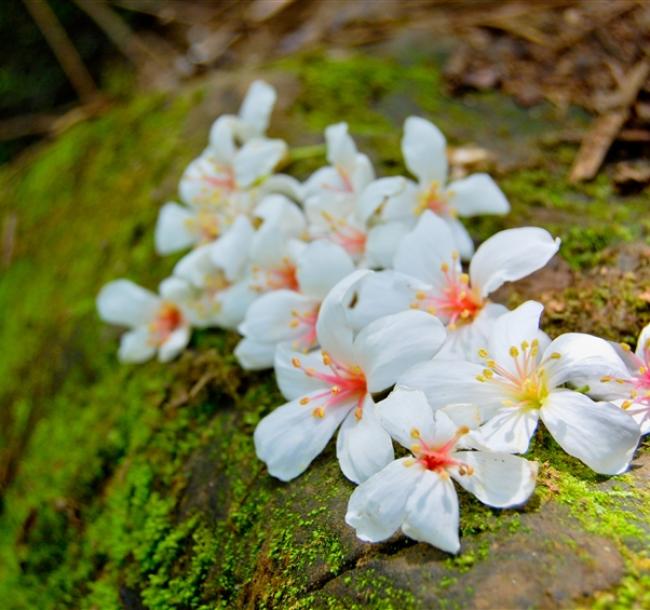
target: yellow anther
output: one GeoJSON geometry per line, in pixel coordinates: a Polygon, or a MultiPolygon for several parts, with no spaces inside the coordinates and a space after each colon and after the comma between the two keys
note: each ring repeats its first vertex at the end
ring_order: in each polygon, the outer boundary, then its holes
{"type": "Polygon", "coordinates": [[[531,344],[533,348],[538,348],[539,346],[539,341],[538,339],[534,339],[531,344]]]}
{"type": "Polygon", "coordinates": [[[615,379],[615,381],[617,384],[621,385],[626,383],[626,380],[624,379],[619,378],[615,379]]]}
{"type": "Polygon", "coordinates": [[[612,381],[612,377],[610,376],[604,376],[600,378],[600,382],[605,383],[611,382],[612,381]]]}
{"type": "Polygon", "coordinates": [[[521,344],[521,348],[524,352],[525,351],[528,349],[529,345],[528,341],[524,340],[521,344]]]}
{"type": "Polygon", "coordinates": [[[317,407],[311,412],[314,417],[322,419],[325,415],[325,411],[323,407],[317,407]]]}
{"type": "Polygon", "coordinates": [[[335,385],[331,387],[331,393],[337,395],[335,394],[339,394],[341,392],[341,388],[339,386],[335,385]]]}
{"type": "Polygon", "coordinates": [[[479,357],[484,359],[488,357],[488,351],[484,348],[480,348],[478,351],[478,353],[479,357]]]}
{"type": "Polygon", "coordinates": [[[515,405],[515,402],[511,400],[507,399],[504,400],[500,402],[503,406],[510,407],[515,405]]]}
{"type": "Polygon", "coordinates": [[[412,458],[407,458],[403,461],[403,465],[406,467],[410,467],[417,463],[417,460],[416,460],[412,458]]]}
{"type": "Polygon", "coordinates": [[[431,315],[436,315],[437,311],[435,307],[431,306],[430,306],[426,308],[427,313],[428,313],[431,315]]]}
{"type": "Polygon", "coordinates": [[[631,351],[631,349],[629,345],[625,343],[619,343],[620,346],[624,351],[629,352],[631,351]]]}
{"type": "Polygon", "coordinates": [[[550,358],[556,360],[561,358],[561,354],[557,352],[553,352],[550,356],[550,358]]]}
{"type": "Polygon", "coordinates": [[[363,415],[363,411],[361,407],[357,407],[356,409],[355,407],[355,418],[358,422],[359,421],[362,419],[363,415]]]}
{"type": "Polygon", "coordinates": [[[446,262],[441,264],[440,269],[443,273],[445,273],[449,271],[449,266],[446,262]]]}
{"type": "Polygon", "coordinates": [[[412,446],[411,444],[410,451],[414,454],[416,454],[421,451],[421,445],[419,444],[413,444],[412,446]]]}
{"type": "Polygon", "coordinates": [[[468,434],[470,431],[469,427],[467,426],[460,426],[457,431],[457,435],[461,436],[464,435],[468,434]]]}
{"type": "Polygon", "coordinates": [[[459,281],[463,284],[468,285],[469,283],[469,275],[466,273],[462,273],[459,277],[459,281]]]}
{"type": "Polygon", "coordinates": [[[632,389],[630,393],[630,396],[633,398],[637,398],[638,396],[638,391],[636,389],[632,389]]]}
{"type": "Polygon", "coordinates": [[[488,359],[487,361],[486,359],[486,365],[491,368],[494,369],[495,369],[497,365],[496,361],[492,359],[488,359]]]}
{"type": "Polygon", "coordinates": [[[511,346],[509,350],[509,353],[511,357],[515,358],[519,356],[519,351],[517,347],[515,346],[511,346]]]}
{"type": "Polygon", "coordinates": [[[486,378],[482,375],[478,374],[480,375],[476,375],[475,379],[480,382],[482,382],[482,383],[486,381],[486,378]]]}
{"type": "Polygon", "coordinates": [[[410,432],[411,437],[417,439],[419,439],[421,435],[420,431],[416,428],[412,428],[410,432]]]}
{"type": "Polygon", "coordinates": [[[467,309],[465,309],[461,312],[460,317],[463,319],[467,319],[471,314],[471,312],[467,309]]]}
{"type": "Polygon", "coordinates": [[[467,291],[463,290],[464,291],[460,291],[459,295],[458,293],[458,298],[461,299],[461,300],[466,298],[467,296],[467,291]]]}
{"type": "Polygon", "coordinates": [[[322,359],[323,363],[325,366],[329,366],[331,363],[331,359],[328,353],[326,352],[322,352],[322,359]]]}
{"type": "Polygon", "coordinates": [[[289,323],[289,327],[292,328],[297,328],[299,325],[299,321],[296,319],[292,319],[289,323]]]}
{"type": "Polygon", "coordinates": [[[420,307],[419,303],[415,302],[413,302],[408,306],[412,309],[419,309],[420,307]]]}
{"type": "Polygon", "coordinates": [[[484,369],[483,372],[483,376],[488,379],[490,379],[493,377],[494,373],[491,369],[484,369]]]}
{"type": "Polygon", "coordinates": [[[426,292],[422,291],[417,291],[415,295],[416,299],[421,300],[425,299],[426,297],[426,292]]]}
{"type": "Polygon", "coordinates": [[[648,370],[647,367],[643,366],[642,366],[640,367],[639,368],[639,372],[641,375],[645,375],[646,374],[648,370]]]}
{"type": "Polygon", "coordinates": [[[299,402],[301,405],[305,405],[309,403],[310,401],[309,397],[302,397],[299,402]]]}
{"type": "Polygon", "coordinates": [[[460,257],[459,251],[455,250],[451,253],[452,258],[454,261],[458,261],[460,257]]]}
{"type": "Polygon", "coordinates": [[[296,368],[301,368],[301,366],[302,366],[300,361],[297,357],[293,357],[291,361],[293,366],[296,368]]]}
{"type": "Polygon", "coordinates": [[[631,407],[633,403],[633,402],[629,400],[625,400],[621,405],[622,410],[623,409],[627,409],[631,407]]]}
{"type": "Polygon", "coordinates": [[[457,329],[457,325],[454,323],[450,323],[449,325],[448,323],[447,329],[451,331],[455,331],[457,329]]]}

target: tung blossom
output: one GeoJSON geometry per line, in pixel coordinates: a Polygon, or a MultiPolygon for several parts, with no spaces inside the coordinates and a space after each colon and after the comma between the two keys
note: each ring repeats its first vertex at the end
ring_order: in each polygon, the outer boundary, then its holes
{"type": "Polygon", "coordinates": [[[460,547],[458,534],[459,522],[459,502],[452,479],[467,491],[489,506],[502,508],[520,505],[526,501],[534,489],[538,465],[523,458],[503,453],[463,450],[459,443],[470,430],[464,426],[456,426],[441,410],[433,414],[422,392],[397,389],[376,407],[381,424],[396,441],[410,451],[410,455],[394,461],[357,487],[350,498],[345,521],[353,527],[361,540],[375,542],[387,539],[399,529],[410,538],[430,544],[450,553],[457,553],[460,547]]]}
{"type": "MultiPolygon", "coordinates": [[[[405,121],[402,151],[407,168],[417,178],[417,182],[404,180],[404,187],[399,194],[390,196],[382,211],[382,217],[388,220],[405,220],[413,224],[424,211],[429,210],[441,217],[448,225],[462,259],[469,259],[474,251],[472,239],[458,218],[487,214],[506,214],[511,208],[503,193],[489,175],[480,173],[447,183],[448,167],[446,152],[446,139],[437,127],[428,121],[418,117],[410,117],[405,121]]],[[[383,179],[376,182],[386,184],[389,192],[394,189],[393,179],[383,179]]]]}
{"type": "Polygon", "coordinates": [[[302,186],[310,235],[312,239],[324,238],[342,247],[360,266],[375,267],[388,266],[398,242],[408,229],[408,225],[401,221],[383,221],[374,214],[389,195],[401,188],[402,180],[391,182],[393,189],[389,189],[386,183],[382,188],[381,193],[377,194],[373,183],[374,171],[366,155],[358,153],[354,142],[348,133],[346,123],[340,123],[326,128],[327,156],[331,165],[316,171],[302,186]]]}
{"type": "Polygon", "coordinates": [[[638,339],[636,350],[632,352],[628,344],[614,345],[625,366],[625,373],[621,375],[607,375],[597,379],[588,379],[584,381],[589,387],[588,394],[614,402],[636,420],[640,426],[642,435],[650,433],[650,324],[643,328],[638,339]]]}
{"type": "Polygon", "coordinates": [[[316,323],[321,302],[332,287],[354,270],[354,264],[348,254],[340,246],[324,240],[318,240],[297,251],[294,262],[296,283],[295,290],[288,287],[262,294],[249,308],[239,330],[244,337],[235,351],[243,368],[269,368],[273,366],[276,345],[288,343],[293,350],[307,352],[317,347],[316,323]]]}
{"type": "Polygon", "coordinates": [[[277,347],[275,367],[278,385],[289,402],[279,407],[260,422],[255,431],[254,437],[257,456],[267,464],[270,474],[286,482],[301,474],[323,449],[340,425],[337,441],[337,456],[344,475],[353,482],[361,482],[382,468],[394,458],[390,438],[377,420],[372,394],[391,388],[399,374],[416,363],[430,359],[443,343],[445,334],[443,326],[437,319],[422,312],[410,311],[378,319],[356,335],[347,322],[347,307],[354,295],[359,280],[367,271],[355,271],[336,285],[323,301],[316,326],[317,339],[322,351],[306,354],[293,352],[281,346],[277,347]]]}
{"type": "Polygon", "coordinates": [[[191,333],[189,318],[177,299],[180,284],[184,284],[183,280],[176,278],[169,278],[161,283],[159,288],[160,296],[135,284],[129,280],[121,279],[110,282],[102,288],[97,298],[97,306],[100,317],[106,322],[130,328],[122,336],[118,353],[119,361],[138,363],[148,360],[157,353],[159,361],[164,362],[172,360],[186,347],[190,339],[191,333]]]}
{"type": "Polygon", "coordinates": [[[428,363],[417,365],[400,377],[399,384],[424,391],[434,409],[444,408],[447,414],[458,421],[468,416],[467,404],[476,409],[476,423],[482,424],[472,438],[482,446],[495,451],[525,453],[540,419],[553,437],[564,450],[600,474],[619,474],[628,467],[640,438],[639,425],[624,411],[609,403],[596,404],[589,397],[565,387],[566,383],[580,378],[605,375],[619,376],[623,373],[621,361],[612,347],[603,339],[580,333],[567,333],[551,341],[538,328],[543,305],[530,300],[513,311],[503,315],[494,322],[487,347],[480,349],[481,364],[460,360],[435,359],[428,363]]]}
{"type": "Polygon", "coordinates": [[[445,222],[429,210],[421,216],[415,228],[402,239],[393,259],[392,269],[369,277],[362,284],[354,314],[357,324],[363,324],[379,316],[411,308],[423,310],[439,317],[447,326],[448,338],[441,355],[475,359],[477,349],[486,342],[494,320],[508,311],[504,306],[490,301],[488,297],[506,282],[519,280],[544,266],[558,250],[560,241],[541,228],[527,227],[505,230],[495,234],[483,243],[472,258],[467,273],[463,272],[453,236],[445,222]]]}

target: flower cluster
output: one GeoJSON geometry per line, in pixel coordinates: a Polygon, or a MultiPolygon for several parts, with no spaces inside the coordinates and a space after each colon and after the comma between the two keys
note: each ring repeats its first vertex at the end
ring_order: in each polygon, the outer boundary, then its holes
{"type": "Polygon", "coordinates": [[[122,336],[118,357],[125,362],[142,362],[157,354],[160,361],[170,361],[188,345],[192,328],[214,327],[238,330],[242,337],[234,353],[245,370],[272,368],[286,402],[260,421],[254,435],[255,449],[272,475],[286,482],[301,474],[337,434],[336,453],[343,475],[358,485],[350,499],[346,519],[363,541],[382,541],[400,529],[406,535],[455,554],[459,549],[459,505],[453,481],[491,507],[522,505],[534,490],[538,465],[524,457],[540,419],[560,446],[598,473],[615,475],[627,469],[642,434],[650,433],[650,326],[643,329],[636,352],[590,335],[570,332],[552,340],[538,327],[543,307],[532,300],[511,311],[489,298],[503,283],[518,280],[545,266],[558,250],[560,241],[541,228],[525,227],[498,232],[476,248],[459,218],[509,212],[507,199],[489,175],[479,173],[449,183],[445,137],[431,122],[412,116],[405,121],[402,148],[405,165],[413,177],[376,177],[369,157],[359,152],[344,122],[326,128],[327,164],[303,182],[274,171],[288,152],[285,142],[265,136],[276,93],[266,82],[252,83],[239,114],[219,117],[211,128],[208,148],[187,167],[179,186],[181,203],[169,202],[161,208],[155,232],[156,249],[161,255],[191,248],[154,294],[124,279],[107,284],[97,298],[102,319],[131,329],[122,336]],[[403,447],[396,459],[394,441],[403,447]]]}

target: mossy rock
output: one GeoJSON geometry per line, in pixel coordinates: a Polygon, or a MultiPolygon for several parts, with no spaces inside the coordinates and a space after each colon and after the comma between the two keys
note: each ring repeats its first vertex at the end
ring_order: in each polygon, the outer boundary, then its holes
{"type": "MultiPolygon", "coordinates": [[[[219,113],[234,110],[254,74],[218,74],[173,96],[143,95],[75,128],[0,172],[0,217],[4,222],[0,341],[0,491],[0,600],[6,609],[115,608],[542,608],[551,607],[642,608],[650,606],[648,452],[642,446],[631,473],[606,480],[562,453],[543,431],[536,438],[531,455],[541,462],[539,487],[522,511],[494,511],[461,493],[462,552],[456,558],[398,536],[379,546],[360,543],[342,520],[352,485],[340,474],[331,445],[303,476],[287,485],[270,478],[254,453],[251,435],[259,418],[283,401],[270,374],[244,374],[232,356],[236,336],[211,330],[196,333],[189,349],[174,364],[119,365],[115,358],[118,332],[98,321],[93,300],[103,282],[124,275],[152,288],[171,271],[175,259],[155,256],[152,233],[159,205],[173,196],[182,169],[204,146],[210,121],[219,113]]],[[[344,118],[385,174],[403,172],[398,146],[402,119],[417,112],[437,122],[455,145],[471,141],[490,148],[502,160],[491,167],[514,205],[511,216],[473,220],[469,226],[477,241],[502,228],[535,223],[563,238],[561,253],[548,269],[500,293],[511,306],[533,297],[546,303],[545,325],[553,336],[567,329],[598,333],[610,339],[633,342],[641,326],[650,321],[647,196],[619,197],[606,175],[586,186],[570,186],[565,179],[573,148],[553,143],[552,136],[585,121],[578,112],[558,117],[551,108],[519,109],[509,100],[490,93],[453,100],[442,94],[437,65],[425,57],[412,62],[384,57],[310,55],[271,66],[262,76],[275,83],[281,96],[271,132],[297,145],[319,144],[323,126],[344,118]]],[[[325,160],[317,146],[294,156],[289,169],[301,178],[325,160]]]]}

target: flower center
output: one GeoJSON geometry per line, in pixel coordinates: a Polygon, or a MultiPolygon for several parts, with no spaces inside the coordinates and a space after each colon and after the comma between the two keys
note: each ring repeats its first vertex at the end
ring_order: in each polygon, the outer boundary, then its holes
{"type": "Polygon", "coordinates": [[[554,352],[543,361],[539,362],[539,341],[535,339],[530,343],[524,340],[519,347],[512,345],[509,350],[509,354],[514,362],[514,372],[499,364],[489,357],[487,350],[479,349],[479,356],[485,360],[486,368],[476,378],[479,382],[496,384],[503,389],[504,393],[508,398],[502,401],[504,405],[532,410],[541,408],[549,394],[548,381],[548,374],[543,366],[550,360],[561,358],[560,353],[554,352]]]}
{"type": "Polygon", "coordinates": [[[293,348],[308,351],[314,347],[317,342],[316,329],[316,325],[319,309],[319,304],[305,311],[292,310],[289,326],[300,334],[293,342],[293,348]]]}
{"type": "Polygon", "coordinates": [[[183,322],[183,317],[179,308],[172,303],[164,302],[160,308],[155,318],[151,323],[149,328],[151,335],[151,339],[154,344],[158,346],[164,343],[167,339],[183,322]]]}
{"type": "Polygon", "coordinates": [[[363,403],[368,391],[365,376],[362,369],[357,365],[348,365],[335,361],[327,352],[322,351],[323,364],[328,367],[330,372],[320,372],[310,367],[304,368],[301,362],[297,357],[291,361],[295,367],[302,370],[306,376],[321,380],[329,387],[322,392],[310,397],[305,397],[300,400],[301,405],[306,405],[316,403],[312,410],[313,417],[324,418],[327,408],[335,407],[344,403],[348,404],[352,401],[356,401],[355,416],[359,421],[363,416],[363,403]]]}
{"type": "Polygon", "coordinates": [[[367,236],[364,231],[352,226],[347,220],[337,217],[326,211],[322,211],[322,215],[329,227],[329,239],[346,250],[352,256],[363,254],[366,246],[367,236]]]}
{"type": "Polygon", "coordinates": [[[452,438],[442,445],[438,447],[433,447],[427,444],[421,437],[420,431],[416,428],[411,429],[411,437],[418,441],[410,448],[417,462],[427,469],[436,472],[441,473],[452,467],[458,467],[460,475],[469,475],[473,474],[473,468],[452,457],[451,453],[461,437],[469,432],[469,428],[465,426],[461,426],[456,432],[452,438]]]}
{"type": "Polygon", "coordinates": [[[265,275],[261,282],[252,286],[256,291],[263,292],[273,290],[287,289],[295,291],[299,291],[299,283],[297,277],[297,271],[296,267],[288,257],[284,257],[278,267],[266,269],[262,269],[257,266],[252,269],[253,275],[257,280],[261,275],[265,275]]]}
{"type": "Polygon", "coordinates": [[[470,286],[469,276],[464,273],[459,273],[457,264],[458,254],[454,251],[452,267],[445,263],[440,266],[443,274],[443,286],[436,291],[418,291],[415,296],[415,300],[410,304],[413,309],[422,309],[432,314],[445,318],[449,329],[454,330],[460,325],[471,323],[481,311],[485,302],[470,286]]]}
{"type": "Polygon", "coordinates": [[[452,215],[452,211],[448,206],[449,195],[441,189],[440,182],[433,180],[430,185],[419,193],[417,205],[415,209],[415,215],[418,216],[426,210],[430,210],[439,215],[452,215]]]}

